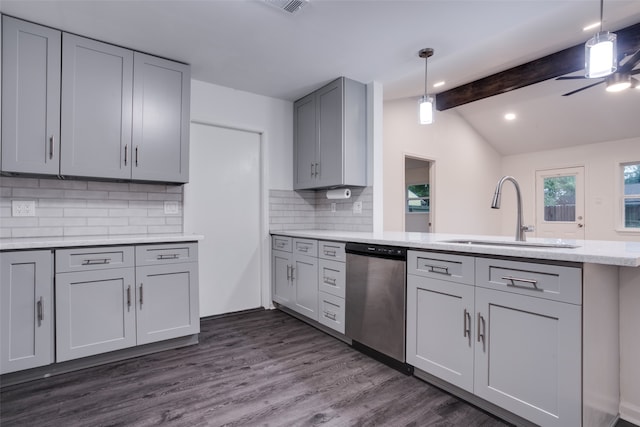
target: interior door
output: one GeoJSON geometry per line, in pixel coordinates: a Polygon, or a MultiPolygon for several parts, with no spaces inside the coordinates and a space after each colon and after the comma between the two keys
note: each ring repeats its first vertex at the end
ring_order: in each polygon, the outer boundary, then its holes
{"type": "Polygon", "coordinates": [[[567,168],[536,171],[536,231],[538,237],[581,239],[585,239],[584,194],[584,167],[567,168]]]}
{"type": "Polygon", "coordinates": [[[202,124],[192,123],[190,143],[190,182],[184,186],[184,208],[185,232],[201,234],[206,237],[199,244],[200,317],[261,307],[261,269],[260,222],[261,215],[260,134],[202,124]]]}

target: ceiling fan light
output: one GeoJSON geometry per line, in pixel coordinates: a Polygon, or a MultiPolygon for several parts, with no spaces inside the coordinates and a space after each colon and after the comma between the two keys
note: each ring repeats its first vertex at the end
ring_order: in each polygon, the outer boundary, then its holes
{"type": "Polygon", "coordinates": [[[425,95],[420,98],[419,105],[419,116],[420,124],[432,124],[434,120],[434,116],[435,100],[433,96],[425,95]]]}
{"type": "Polygon", "coordinates": [[[588,78],[598,78],[607,76],[615,72],[617,68],[617,45],[616,47],[617,38],[616,34],[605,31],[599,32],[585,43],[585,76],[588,78]]]}

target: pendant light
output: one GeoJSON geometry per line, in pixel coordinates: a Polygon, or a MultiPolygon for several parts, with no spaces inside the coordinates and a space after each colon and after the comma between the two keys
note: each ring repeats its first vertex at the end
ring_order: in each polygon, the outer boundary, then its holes
{"type": "Polygon", "coordinates": [[[419,105],[419,114],[420,124],[429,124],[433,123],[434,118],[435,102],[435,98],[427,94],[427,82],[428,58],[434,54],[434,50],[431,48],[426,48],[419,51],[419,57],[425,59],[425,78],[424,95],[420,98],[419,105]]]}
{"type": "Polygon", "coordinates": [[[603,15],[603,6],[604,0],[600,0],[600,31],[585,43],[585,76],[588,78],[598,78],[607,76],[615,72],[617,68],[617,59],[616,34],[606,31],[602,31],[603,15]]]}

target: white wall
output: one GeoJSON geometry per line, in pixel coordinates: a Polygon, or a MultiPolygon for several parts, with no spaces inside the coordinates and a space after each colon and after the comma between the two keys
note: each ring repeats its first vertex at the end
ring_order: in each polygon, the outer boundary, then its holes
{"type": "MultiPolygon", "coordinates": [[[[520,184],[523,198],[525,224],[535,224],[535,170],[580,166],[585,166],[585,238],[589,240],[640,240],[640,233],[615,231],[621,226],[619,175],[619,163],[640,160],[640,137],[630,139],[580,146],[504,157],[502,161],[504,175],[513,175],[520,184]]],[[[509,235],[514,234],[515,224],[515,192],[508,190],[503,193],[502,208],[502,234],[509,235]]]]}
{"type": "Polygon", "coordinates": [[[405,177],[404,160],[406,155],[435,161],[434,168],[434,180],[431,185],[433,231],[441,233],[496,234],[500,231],[500,214],[490,208],[494,186],[501,175],[501,156],[454,111],[436,112],[435,123],[431,125],[419,125],[418,120],[418,103],[413,98],[384,102],[384,231],[403,231],[404,213],[404,181],[405,177]]]}
{"type": "MultiPolygon", "coordinates": [[[[270,252],[269,219],[268,215],[269,189],[277,189],[292,190],[293,159],[293,103],[194,80],[191,81],[191,121],[244,130],[253,131],[260,134],[261,154],[261,268],[262,304],[266,307],[271,307],[269,256],[270,252]]],[[[207,212],[187,212],[190,206],[185,206],[185,222],[193,215],[200,219],[206,220],[209,216],[207,212]]],[[[205,177],[190,177],[190,179],[216,180],[215,171],[211,170],[205,177]]],[[[185,229],[189,229],[189,224],[185,223],[185,229]]],[[[208,285],[204,282],[200,287],[208,285]]]]}

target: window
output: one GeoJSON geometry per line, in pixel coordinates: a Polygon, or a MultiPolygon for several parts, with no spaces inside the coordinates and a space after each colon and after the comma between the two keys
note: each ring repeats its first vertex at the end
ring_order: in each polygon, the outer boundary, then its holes
{"type": "Polygon", "coordinates": [[[622,164],[623,180],[623,210],[623,224],[625,228],[640,228],[640,163],[635,163],[631,164],[622,164]]]}
{"type": "Polygon", "coordinates": [[[566,176],[548,177],[544,177],[544,221],[574,222],[576,218],[576,175],[564,175],[566,176]]]}
{"type": "Polygon", "coordinates": [[[413,184],[407,186],[407,194],[406,213],[427,213],[430,211],[429,192],[429,184],[413,184]]]}

